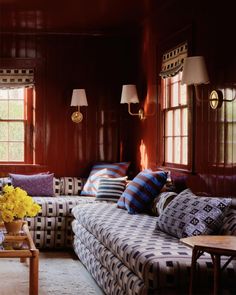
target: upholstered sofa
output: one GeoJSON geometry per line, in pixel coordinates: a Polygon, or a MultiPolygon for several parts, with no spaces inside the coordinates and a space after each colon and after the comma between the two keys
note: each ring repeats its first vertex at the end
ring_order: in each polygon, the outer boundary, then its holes
{"type": "Polygon", "coordinates": [[[82,203],[93,203],[95,199],[94,195],[95,195],[101,177],[112,178],[112,179],[122,177],[125,183],[129,162],[121,162],[119,163],[98,163],[93,166],[88,177],[89,178],[73,177],[55,177],[53,173],[46,172],[30,175],[13,174],[9,172],[9,177],[4,177],[0,178],[0,195],[4,185],[11,185],[20,187],[27,191],[27,193],[33,197],[34,201],[40,205],[43,210],[35,217],[31,218],[27,218],[28,223],[31,234],[35,243],[36,247],[40,249],[45,248],[49,249],[72,248],[73,234],[71,227],[71,223],[73,219],[71,212],[72,208],[82,203]]]}
{"type": "MultiPolygon", "coordinates": [[[[72,208],[81,203],[86,203],[95,201],[93,197],[80,196],[80,195],[85,179],[77,177],[61,177],[59,178],[53,177],[53,193],[49,196],[33,196],[33,199],[41,206],[42,210],[36,217],[28,218],[27,219],[30,231],[37,248],[42,249],[55,249],[70,248],[72,247],[73,235],[71,228],[71,222],[73,218],[71,214],[72,208]]],[[[0,178],[0,193],[4,184],[12,185],[11,177],[6,177],[4,178],[0,178]]]]}
{"type": "MultiPolygon", "coordinates": [[[[126,210],[119,209],[116,203],[95,202],[92,204],[81,204],[72,208],[72,213],[75,218],[72,223],[72,228],[75,235],[74,240],[74,249],[79,258],[105,293],[110,295],[127,294],[131,295],[148,294],[187,294],[190,274],[191,258],[192,250],[181,243],[179,239],[167,233],[157,229],[157,216],[152,216],[148,214],[128,214],[126,210]]],[[[212,260],[208,254],[204,254],[198,261],[198,281],[197,294],[210,294],[210,290],[212,281],[212,260]]],[[[223,286],[230,290],[229,294],[235,294],[236,262],[234,259],[227,267],[222,274],[222,278],[223,286]]],[[[224,234],[232,234],[236,235],[236,210],[230,209],[226,215],[222,226],[219,233],[224,234]]],[[[225,263],[225,256],[221,261],[225,263]]]]}

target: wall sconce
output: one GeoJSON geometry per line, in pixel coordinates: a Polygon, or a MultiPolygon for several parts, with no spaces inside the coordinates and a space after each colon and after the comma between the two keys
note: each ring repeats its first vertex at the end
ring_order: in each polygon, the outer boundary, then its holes
{"type": "Polygon", "coordinates": [[[144,112],[143,108],[140,108],[138,112],[139,113],[132,113],[131,111],[130,104],[133,103],[139,103],[139,101],[137,93],[136,85],[128,84],[130,85],[123,85],[122,90],[121,99],[120,103],[122,104],[127,103],[128,105],[128,111],[130,115],[135,115],[139,116],[140,120],[144,120],[145,118],[144,112]]]}
{"type": "MultiPolygon", "coordinates": [[[[195,89],[196,98],[198,102],[205,99],[200,99],[200,97],[197,85],[203,84],[207,84],[211,81],[209,81],[208,73],[206,67],[205,61],[203,56],[193,56],[191,57],[186,57],[184,60],[182,78],[181,84],[192,85],[194,85],[195,89]]],[[[216,109],[221,107],[223,102],[223,101],[230,102],[236,99],[236,95],[232,100],[227,99],[223,99],[223,92],[220,90],[214,90],[210,93],[209,98],[209,103],[212,109],[216,109]]]]}
{"type": "Polygon", "coordinates": [[[74,89],[72,94],[71,105],[72,106],[78,106],[78,111],[74,112],[73,113],[71,116],[72,121],[75,123],[79,123],[83,120],[83,116],[81,112],[80,111],[80,106],[88,106],[85,90],[86,89],[74,89]]]}
{"type": "Polygon", "coordinates": [[[208,84],[209,82],[209,78],[208,73],[206,67],[205,61],[203,56],[194,56],[190,57],[186,57],[184,60],[182,78],[181,84],[192,85],[194,85],[196,97],[197,101],[200,102],[201,101],[199,93],[198,88],[197,86],[203,84],[208,84]]]}
{"type": "Polygon", "coordinates": [[[210,104],[210,105],[212,108],[213,109],[219,108],[221,107],[223,102],[225,101],[226,102],[231,102],[235,100],[236,99],[236,95],[235,94],[234,98],[230,99],[224,99],[223,92],[220,90],[213,90],[210,94],[209,98],[210,104]]]}

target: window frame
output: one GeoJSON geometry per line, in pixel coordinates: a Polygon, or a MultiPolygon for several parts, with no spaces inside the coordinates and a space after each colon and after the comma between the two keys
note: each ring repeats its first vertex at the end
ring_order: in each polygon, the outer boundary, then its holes
{"type": "MultiPolygon", "coordinates": [[[[171,95],[171,90],[172,82],[168,83],[168,89],[169,101],[169,105],[165,107],[165,102],[166,98],[164,89],[166,81],[162,80],[160,84],[161,88],[161,123],[162,127],[161,138],[162,153],[163,157],[163,161],[162,166],[177,170],[189,171],[193,172],[193,160],[192,162],[193,148],[192,135],[193,131],[192,116],[192,103],[190,97],[191,97],[189,87],[186,86],[186,104],[179,104],[175,106],[170,106],[170,102],[172,98],[171,95]],[[179,109],[180,111],[187,108],[188,115],[187,122],[188,120],[187,133],[187,164],[176,163],[167,161],[166,158],[166,115],[168,111],[174,111],[179,109]]],[[[180,88],[178,85],[178,104],[180,101],[180,88]]],[[[180,130],[180,134],[178,137],[182,138],[184,136],[180,130]]],[[[181,79],[178,79],[178,83],[181,84],[181,79]]],[[[165,79],[170,79],[175,77],[176,76],[167,78],[165,79]]],[[[172,124],[173,124],[172,128],[174,128],[174,119],[172,124]]],[[[180,116],[180,120],[182,120],[182,116],[180,116]]],[[[173,134],[172,138],[176,136],[173,134]]],[[[179,128],[182,129],[182,126],[179,128]]]]}
{"type": "Polygon", "coordinates": [[[22,164],[33,164],[34,152],[33,129],[34,131],[33,122],[34,113],[33,115],[34,107],[33,108],[34,95],[34,89],[32,88],[21,87],[24,88],[24,119],[22,120],[13,120],[9,119],[5,120],[0,120],[8,122],[13,121],[23,121],[24,127],[24,160],[22,161],[0,161],[0,165],[17,164],[21,165],[22,164]]]}

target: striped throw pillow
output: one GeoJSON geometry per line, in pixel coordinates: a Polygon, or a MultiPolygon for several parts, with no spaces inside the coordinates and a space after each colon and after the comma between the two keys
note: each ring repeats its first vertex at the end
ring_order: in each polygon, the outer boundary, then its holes
{"type": "Polygon", "coordinates": [[[103,177],[114,178],[127,176],[126,175],[129,164],[128,162],[122,162],[120,163],[111,163],[113,164],[106,163],[94,165],[86,182],[81,193],[81,195],[92,196],[96,196],[98,188],[100,178],[103,177]]]}
{"type": "Polygon", "coordinates": [[[120,178],[100,178],[98,189],[96,197],[96,200],[101,201],[113,201],[117,202],[119,198],[120,198],[126,187],[126,183],[127,177],[122,177],[120,178]]]}
{"type": "Polygon", "coordinates": [[[129,214],[135,214],[151,210],[151,204],[154,199],[160,192],[163,186],[166,182],[167,177],[167,173],[162,171],[142,171],[132,180],[125,190],[120,198],[117,203],[118,208],[127,209],[129,214]]]}

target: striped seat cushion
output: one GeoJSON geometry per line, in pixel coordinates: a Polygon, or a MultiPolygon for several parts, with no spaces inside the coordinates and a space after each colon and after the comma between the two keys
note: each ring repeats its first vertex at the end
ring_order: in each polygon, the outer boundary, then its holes
{"type": "Polygon", "coordinates": [[[167,178],[167,173],[162,171],[142,171],[131,181],[117,203],[118,207],[123,209],[127,209],[129,214],[134,214],[143,212],[151,210],[151,206],[152,202],[156,196],[160,193],[160,191],[165,183],[167,178]]]}
{"type": "Polygon", "coordinates": [[[81,193],[81,195],[94,196],[96,196],[100,179],[102,177],[114,178],[127,176],[126,175],[129,164],[128,162],[121,162],[119,163],[105,163],[94,165],[86,182],[81,193]]]}
{"type": "Polygon", "coordinates": [[[120,178],[101,178],[99,182],[98,191],[97,190],[96,200],[101,201],[113,201],[117,202],[120,197],[125,189],[126,185],[126,181],[127,177],[124,177],[120,178]]]}

